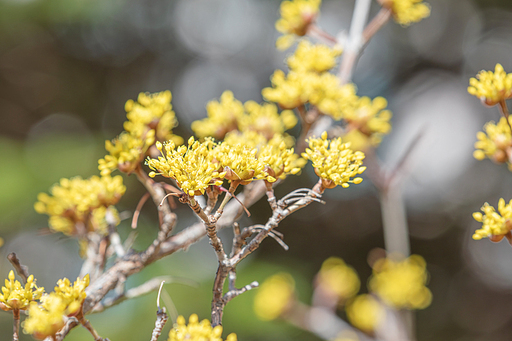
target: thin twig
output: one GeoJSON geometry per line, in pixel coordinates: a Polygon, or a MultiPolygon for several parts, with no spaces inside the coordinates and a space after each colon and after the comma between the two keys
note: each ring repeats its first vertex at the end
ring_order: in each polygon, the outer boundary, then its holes
{"type": "Polygon", "coordinates": [[[7,257],[7,258],[15,269],[17,273],[22,279],[24,285],[25,285],[29,276],[29,272],[27,266],[21,264],[20,261],[17,256],[16,253],[12,252],[7,257]]]}
{"type": "Polygon", "coordinates": [[[150,192],[146,192],[141,198],[138,204],[137,205],[133,215],[131,226],[133,230],[134,229],[137,228],[138,220],[138,218],[140,214],[142,208],[145,203],[150,196],[150,192]]]}

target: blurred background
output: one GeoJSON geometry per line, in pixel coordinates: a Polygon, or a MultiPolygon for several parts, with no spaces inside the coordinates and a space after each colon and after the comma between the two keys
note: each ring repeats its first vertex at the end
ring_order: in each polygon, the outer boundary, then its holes
{"type": "MultiPolygon", "coordinates": [[[[274,28],[280,2],[275,0],[0,0],[0,235],[6,242],[0,249],[0,278],[5,278],[11,268],[5,256],[14,250],[48,292],[60,277],[76,278],[81,264],[77,242],[62,235],[45,233],[47,226],[46,216],[39,215],[32,209],[38,193],[47,190],[62,177],[98,175],[97,159],[104,156],[104,141],[120,134],[125,116],[124,103],[145,91],[154,92],[170,89],[180,125],[175,132],[187,138],[191,135],[190,122],[206,116],[205,104],[229,88],[240,101],[262,100],[260,90],[270,84],[269,77],[292,51],[279,52],[273,47],[278,34],[274,28]]],[[[500,119],[497,108],[486,108],[466,92],[469,78],[482,69],[493,69],[497,61],[512,73],[512,3],[508,0],[430,0],[432,16],[406,29],[390,21],[371,41],[360,60],[354,78],[361,95],[386,97],[393,112],[393,130],[377,150],[384,163],[391,169],[420,130],[425,132],[410,161],[410,175],[404,185],[412,252],[426,258],[434,300],[431,306],[417,313],[418,341],[458,341],[509,340],[512,327],[512,248],[504,241],[495,245],[488,240],[474,241],[470,237],[479,224],[470,217],[486,201],[495,206],[499,198],[512,199],[512,176],[505,166],[493,165],[489,160],[478,162],[472,156],[475,135],[487,121],[500,119]]],[[[309,304],[314,276],[328,256],[338,256],[357,269],[363,285],[372,271],[367,262],[368,251],[384,245],[378,194],[369,180],[360,185],[330,190],[325,194],[326,205],[315,204],[284,220],[279,228],[291,250],[285,251],[271,238],[238,268],[238,285],[244,285],[256,280],[260,282],[281,270],[294,275],[300,299],[309,304]]],[[[166,287],[168,308],[173,303],[179,315],[199,314],[200,319],[208,318],[216,260],[206,239],[184,251],[170,256],[129,279],[129,288],[155,276],[170,275],[173,279],[166,287]]],[[[101,336],[116,340],[149,339],[155,320],[155,293],[125,303],[89,318],[101,336]]],[[[252,307],[254,292],[249,292],[230,302],[225,311],[224,331],[237,333],[240,340],[319,340],[313,335],[279,321],[265,322],[257,320],[252,307]]],[[[323,1],[319,25],[333,35],[348,29],[355,0],[323,1]]],[[[145,248],[157,234],[156,209],[147,203],[142,211],[135,248],[145,248]]],[[[128,190],[118,207],[129,217],[144,191],[133,177],[125,178],[128,190]]],[[[306,171],[299,177],[291,177],[276,190],[279,198],[295,188],[313,185],[314,173],[306,171]]],[[[270,212],[265,200],[251,208],[252,216],[241,224],[265,222],[270,212]]],[[[0,311],[0,340],[11,340],[12,315],[0,311]]],[[[179,230],[196,220],[185,207],[178,207],[179,230]]],[[[69,340],[91,340],[91,336],[81,327],[70,334],[69,340]]],[[[131,231],[129,218],[118,227],[123,238],[131,231]]],[[[221,237],[231,241],[230,231],[223,231],[221,237]]],[[[380,9],[374,2],[371,16],[380,9]]],[[[32,337],[22,334],[21,341],[32,337]]]]}

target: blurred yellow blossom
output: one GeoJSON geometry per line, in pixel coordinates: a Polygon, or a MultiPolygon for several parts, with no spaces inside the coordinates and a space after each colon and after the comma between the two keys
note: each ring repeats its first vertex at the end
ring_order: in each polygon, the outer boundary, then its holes
{"type": "Polygon", "coordinates": [[[332,140],[327,140],[327,132],[324,132],[320,138],[312,138],[308,139],[309,146],[301,156],[312,161],[315,169],[315,173],[322,179],[322,183],[325,188],[333,188],[339,184],[344,188],[349,187],[349,183],[360,184],[363,178],[354,176],[362,174],[367,167],[362,166],[365,156],[363,152],[359,151],[354,152],[350,147],[350,145],[342,142],[341,138],[337,138],[332,140]]]}
{"type": "Polygon", "coordinates": [[[191,129],[193,130],[197,137],[202,138],[209,136],[222,140],[227,133],[237,129],[237,123],[244,113],[244,107],[242,103],[234,98],[232,91],[224,91],[220,98],[220,102],[214,101],[209,101],[206,107],[207,113],[207,118],[192,122],[191,129]]]}
{"type": "Polygon", "coordinates": [[[363,331],[368,332],[372,332],[375,328],[382,320],[385,314],[385,310],[373,296],[368,294],[363,294],[357,296],[347,304],[346,309],[347,317],[351,324],[363,331]]]}
{"type": "Polygon", "coordinates": [[[235,99],[231,91],[225,91],[221,97],[220,102],[212,101],[208,103],[207,108],[208,117],[204,119],[192,122],[192,129],[199,138],[210,136],[220,140],[224,139],[229,133],[237,130],[241,132],[250,131],[255,131],[264,135],[266,139],[270,139],[275,134],[283,134],[284,131],[294,127],[298,122],[297,118],[293,112],[289,110],[284,110],[279,114],[276,106],[271,103],[267,103],[259,104],[254,101],[248,101],[244,104],[235,99]]]}
{"type": "Polygon", "coordinates": [[[336,58],[341,55],[342,49],[339,45],[332,48],[323,44],[312,44],[306,40],[302,40],[298,45],[293,55],[287,59],[287,64],[291,70],[299,72],[306,72],[311,71],[320,73],[332,69],[336,64],[336,58]]]}
{"type": "Polygon", "coordinates": [[[487,71],[483,70],[478,73],[475,78],[471,78],[469,82],[468,92],[473,95],[481,99],[484,104],[491,106],[497,104],[502,101],[512,98],[512,73],[506,73],[501,64],[496,64],[495,71],[487,71]]]}
{"type": "Polygon", "coordinates": [[[4,239],[0,237],[0,246],[1,248],[4,244],[4,239]]]}
{"type": "Polygon", "coordinates": [[[126,132],[121,133],[117,138],[112,141],[107,140],[105,143],[105,149],[110,153],[102,159],[99,159],[98,164],[98,168],[103,176],[110,175],[113,170],[118,169],[122,172],[129,174],[133,172],[140,164],[148,149],[155,142],[155,131],[153,129],[146,131],[146,134],[140,137],[126,132]]]}
{"type": "MultiPolygon", "coordinates": [[[[478,160],[482,160],[487,157],[497,163],[507,163],[510,169],[512,170],[512,166],[509,159],[509,154],[512,150],[512,136],[505,117],[501,117],[497,125],[492,121],[485,124],[484,129],[485,133],[481,131],[477,133],[477,137],[478,141],[474,144],[475,149],[473,156],[478,160]]],[[[509,122],[512,122],[512,118],[509,118],[509,122]]]]}
{"type": "Polygon", "coordinates": [[[60,180],[59,184],[54,185],[50,190],[51,196],[45,193],[38,194],[38,202],[33,206],[38,213],[49,215],[49,225],[52,230],[63,233],[67,235],[74,235],[78,234],[83,236],[87,232],[93,230],[100,233],[105,233],[105,217],[107,213],[106,207],[117,217],[117,212],[112,205],[116,204],[125,192],[126,188],[123,184],[123,180],[121,176],[109,177],[111,176],[93,176],[88,179],[83,179],[80,177],[76,177],[69,179],[64,178],[60,180]],[[77,224],[82,224],[84,231],[78,231],[77,229],[77,224]],[[93,219],[89,219],[91,213],[93,219]]]}
{"type": "Polygon", "coordinates": [[[297,124],[298,120],[295,114],[290,110],[284,110],[279,114],[275,105],[270,103],[259,104],[253,101],[247,101],[244,106],[246,113],[239,118],[238,125],[238,130],[244,132],[249,130],[261,133],[267,139],[271,139],[276,134],[283,134],[287,130],[292,128],[297,124]]]}
{"type": "Polygon", "coordinates": [[[338,335],[336,337],[333,341],[358,341],[360,340],[356,333],[352,330],[346,329],[348,330],[344,330],[338,335]]]}
{"type": "Polygon", "coordinates": [[[510,220],[512,217],[512,199],[507,205],[502,197],[498,202],[498,212],[496,212],[495,208],[486,203],[481,207],[481,211],[485,214],[478,212],[473,213],[473,218],[477,221],[482,223],[482,227],[473,233],[473,239],[480,240],[487,237],[496,242],[501,240],[506,235],[510,236],[510,232],[512,229],[512,223],[510,220]]]}
{"type": "Polygon", "coordinates": [[[263,320],[273,320],[278,318],[282,315],[286,313],[289,308],[293,305],[295,289],[295,283],[290,274],[284,273],[278,273],[268,278],[261,284],[256,293],[254,304],[254,311],[259,318],[263,320]]]}
{"type": "MultiPolygon", "coordinates": [[[[208,320],[204,319],[203,321],[199,322],[197,314],[192,314],[189,318],[188,326],[184,317],[180,315],[170,332],[168,341],[223,341],[222,336],[223,327],[219,325],[213,328],[208,320]]],[[[226,341],[237,341],[237,337],[236,334],[232,333],[227,336],[226,341]]]]}
{"type": "Polygon", "coordinates": [[[316,19],[321,4],[321,0],[291,0],[289,1],[282,1],[280,8],[280,19],[276,22],[275,26],[278,31],[284,34],[283,36],[279,37],[276,43],[277,48],[283,50],[291,46],[296,36],[303,36],[306,34],[309,27],[316,19]]]}
{"type": "Polygon", "coordinates": [[[300,72],[290,71],[286,76],[282,70],[276,70],[271,78],[272,88],[263,88],[262,93],[263,97],[270,101],[278,103],[281,108],[288,109],[292,109],[304,104],[310,103],[316,106],[321,113],[332,116],[334,119],[339,120],[343,117],[343,113],[346,109],[355,105],[358,99],[355,86],[351,83],[340,86],[339,79],[334,75],[326,72],[319,74],[315,72],[300,72]]]}
{"type": "MultiPolygon", "coordinates": [[[[383,136],[389,133],[391,129],[390,121],[392,114],[390,110],[385,110],[388,101],[382,97],[377,97],[372,100],[367,97],[360,97],[353,106],[346,108],[343,112],[343,117],[347,122],[350,131],[356,130],[366,137],[366,141],[358,141],[354,138],[352,139],[359,143],[351,145],[353,149],[359,150],[363,150],[368,147],[372,146],[373,147],[379,145],[383,136]]],[[[353,141],[349,138],[344,138],[345,141],[353,141]]]]}
{"type": "Polygon", "coordinates": [[[52,337],[64,326],[65,322],[64,317],[65,317],[66,305],[62,298],[54,293],[45,296],[44,303],[40,306],[34,302],[31,303],[28,312],[28,318],[23,323],[24,333],[31,334],[38,340],[43,340],[47,337],[52,337]]]}
{"type": "Polygon", "coordinates": [[[172,134],[172,129],[178,125],[177,119],[171,105],[172,95],[170,90],[160,92],[151,94],[149,93],[140,93],[136,101],[128,100],[125,105],[126,115],[128,120],[124,124],[125,130],[134,136],[141,138],[151,129],[155,129],[157,139],[161,140],[178,139],[175,143],[180,145],[179,139],[182,139],[172,134]]]}
{"type": "Polygon", "coordinates": [[[214,157],[213,150],[215,144],[212,139],[207,139],[203,142],[195,141],[192,136],[188,142],[188,146],[183,145],[177,147],[171,140],[163,146],[159,141],[155,145],[162,155],[155,159],[148,158],[145,163],[153,170],[149,174],[150,178],[158,175],[162,175],[176,180],[180,188],[186,193],[191,196],[203,194],[207,187],[211,185],[221,185],[226,172],[219,172],[219,164],[213,161],[214,157]]]}
{"type": "Polygon", "coordinates": [[[391,9],[394,20],[401,25],[407,26],[413,23],[418,22],[430,15],[430,6],[422,0],[380,0],[381,4],[385,7],[391,9]]]}
{"type": "Polygon", "coordinates": [[[354,269],[346,264],[341,258],[335,257],[331,257],[324,261],[320,270],[317,276],[317,283],[327,290],[339,299],[344,300],[355,296],[359,290],[360,286],[360,281],[357,274],[354,269]]]}
{"type": "Polygon", "coordinates": [[[387,304],[397,309],[423,309],[430,305],[432,299],[432,295],[430,291],[426,286],[429,276],[426,267],[426,262],[420,255],[412,255],[401,261],[395,261],[391,257],[378,259],[373,266],[373,274],[369,281],[369,288],[375,293],[387,304]]]}
{"type": "Polygon", "coordinates": [[[44,287],[37,287],[33,274],[29,276],[25,285],[23,286],[19,281],[15,280],[14,272],[10,270],[8,277],[5,281],[5,285],[1,288],[2,292],[0,295],[0,309],[5,311],[12,310],[26,310],[29,306],[30,302],[39,299],[44,291],[44,287]]]}

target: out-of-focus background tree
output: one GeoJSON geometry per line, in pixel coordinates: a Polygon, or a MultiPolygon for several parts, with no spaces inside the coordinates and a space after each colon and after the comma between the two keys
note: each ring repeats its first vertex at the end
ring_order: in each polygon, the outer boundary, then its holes
{"type": "MultiPolygon", "coordinates": [[[[50,289],[60,277],[77,278],[80,262],[76,241],[57,234],[47,234],[46,216],[39,215],[32,209],[38,192],[45,191],[62,177],[98,175],[97,159],[104,155],[104,140],[114,138],[122,129],[125,101],[144,91],[154,92],[170,89],[180,125],[175,132],[187,138],[191,135],[190,122],[205,116],[205,104],[229,88],[237,99],[262,101],[260,90],[270,84],[269,77],[276,68],[284,68],[286,53],[274,49],[279,0],[0,0],[0,235],[6,242],[0,250],[0,278],[6,278],[11,267],[4,257],[14,250],[42,285],[50,289]]],[[[392,133],[385,138],[377,153],[391,168],[420,130],[425,133],[409,164],[410,175],[404,186],[412,250],[427,260],[434,300],[431,306],[417,313],[418,341],[448,341],[509,340],[512,332],[512,250],[506,242],[474,241],[470,237],[478,225],[470,216],[486,201],[495,206],[499,197],[512,198],[512,174],[504,167],[471,158],[476,133],[486,121],[499,119],[497,108],[485,108],[466,92],[468,79],[482,69],[493,69],[497,61],[512,72],[512,3],[508,0],[430,0],[432,16],[406,29],[390,22],[373,38],[360,60],[354,78],[361,95],[386,97],[394,114],[392,133]]],[[[368,180],[348,189],[337,188],[326,193],[327,205],[314,205],[286,219],[279,227],[291,249],[286,252],[270,239],[239,268],[239,284],[246,284],[283,270],[293,273],[301,299],[310,300],[312,279],[325,258],[337,255],[356,268],[364,284],[371,271],[365,259],[372,248],[384,246],[377,192],[368,180]]],[[[169,275],[175,279],[166,286],[168,308],[174,304],[179,314],[199,313],[200,318],[208,318],[216,260],[206,239],[186,251],[168,257],[128,280],[129,287],[154,276],[169,275]]],[[[113,340],[137,340],[150,337],[155,317],[155,294],[128,301],[90,319],[100,334],[113,340]]],[[[278,321],[264,323],[256,318],[252,309],[254,291],[237,298],[226,307],[224,330],[237,333],[240,340],[317,340],[315,336],[278,321]]],[[[349,28],[354,0],[323,1],[319,26],[333,34],[349,28]]],[[[147,245],[157,232],[156,209],[147,203],[140,221],[135,248],[147,245]]],[[[144,191],[134,178],[126,178],[128,190],[119,207],[128,218],[144,191]]],[[[294,188],[310,185],[315,177],[307,171],[299,177],[291,177],[276,190],[279,197],[294,188]]],[[[0,340],[11,340],[11,315],[0,313],[0,340]]],[[[253,222],[264,222],[270,211],[265,201],[251,208],[253,222]]],[[[178,207],[179,228],[195,220],[187,207],[178,207]]],[[[85,330],[77,329],[68,337],[73,340],[90,340],[85,330]]],[[[129,218],[118,227],[124,237],[130,232],[129,218]]],[[[378,5],[373,3],[372,14],[378,12],[378,5]]],[[[229,230],[220,235],[230,240],[229,230]]]]}

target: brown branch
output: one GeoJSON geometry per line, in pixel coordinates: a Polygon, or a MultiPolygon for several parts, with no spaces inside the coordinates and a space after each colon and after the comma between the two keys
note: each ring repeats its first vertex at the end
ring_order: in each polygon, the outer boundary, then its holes
{"type": "Polygon", "coordinates": [[[321,40],[321,41],[330,45],[334,45],[337,44],[337,39],[333,36],[330,34],[326,32],[314,23],[313,23],[308,26],[308,29],[307,34],[317,39],[321,40]]]}
{"type": "Polygon", "coordinates": [[[388,22],[390,18],[392,13],[390,9],[383,7],[365,28],[362,34],[363,40],[363,44],[367,44],[372,37],[388,22]]]}
{"type": "Polygon", "coordinates": [[[29,272],[27,266],[21,264],[20,261],[17,256],[16,253],[12,252],[7,257],[7,258],[10,262],[16,271],[18,275],[22,278],[23,284],[25,285],[29,276],[29,272]]]}

